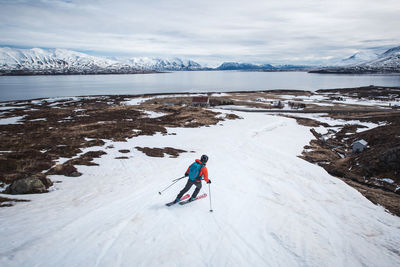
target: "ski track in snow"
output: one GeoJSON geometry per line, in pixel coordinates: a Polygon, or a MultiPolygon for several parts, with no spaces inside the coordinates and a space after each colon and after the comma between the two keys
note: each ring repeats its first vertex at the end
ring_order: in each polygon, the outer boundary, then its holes
{"type": "MultiPolygon", "coordinates": [[[[101,165],[93,167],[77,166],[83,176],[77,178],[52,176],[52,180],[60,180],[49,194],[20,196],[33,201],[25,203],[18,203],[13,207],[0,209],[0,266],[322,266],[395,266],[400,264],[400,219],[385,212],[383,208],[372,204],[358,192],[341,181],[332,177],[319,167],[296,157],[312,137],[308,127],[297,125],[294,120],[270,115],[235,112],[244,119],[224,122],[214,126],[194,129],[167,129],[177,135],[142,136],[123,142],[107,141],[103,148],[108,154],[95,161],[101,165]],[[181,176],[191,162],[202,154],[208,154],[210,159],[207,165],[211,180],[211,196],[214,213],[209,212],[209,197],[183,206],[177,205],[166,207],[165,203],[171,201],[184,186],[186,179],[181,180],[160,196],[157,192],[170,184],[171,180],[181,176]],[[177,158],[151,158],[136,150],[134,146],[163,147],[173,147],[196,153],[183,153],[177,158]],[[130,148],[127,160],[113,159],[121,155],[117,150],[130,148]],[[114,148],[104,149],[112,143],[114,148]]],[[[208,192],[208,185],[204,183],[200,193],[208,192]]]]}

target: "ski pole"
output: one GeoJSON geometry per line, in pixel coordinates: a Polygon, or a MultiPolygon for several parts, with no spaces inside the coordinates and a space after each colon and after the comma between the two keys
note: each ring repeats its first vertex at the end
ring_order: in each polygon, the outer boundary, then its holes
{"type": "Polygon", "coordinates": [[[173,182],[177,181],[186,177],[187,176],[184,176],[173,180],[172,182],[173,182]]]}
{"type": "Polygon", "coordinates": [[[210,198],[209,196],[210,200],[210,212],[213,212],[211,200],[211,196],[210,183],[209,185],[209,194],[210,198]]]}
{"type": "Polygon", "coordinates": [[[185,177],[185,176],[178,178],[174,180],[173,179],[173,183],[167,187],[160,191],[159,192],[160,195],[162,195],[160,194],[169,188],[181,179],[185,177]]]}

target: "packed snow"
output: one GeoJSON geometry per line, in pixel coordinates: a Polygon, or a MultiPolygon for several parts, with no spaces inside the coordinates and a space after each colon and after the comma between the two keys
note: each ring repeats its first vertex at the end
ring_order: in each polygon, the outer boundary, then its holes
{"type": "Polygon", "coordinates": [[[16,117],[4,118],[0,118],[0,125],[14,124],[18,124],[22,122],[19,121],[21,120],[26,116],[14,116],[16,117]]]}
{"type": "Polygon", "coordinates": [[[107,141],[103,148],[108,153],[95,161],[101,165],[96,167],[78,166],[78,170],[84,174],[80,177],[50,176],[56,183],[51,192],[46,194],[17,196],[32,201],[0,209],[0,266],[400,266],[400,218],[387,213],[381,206],[374,205],[357,191],[319,167],[297,157],[312,137],[308,127],[298,125],[294,119],[257,113],[236,112],[242,119],[226,121],[215,126],[196,128],[169,128],[170,135],[140,136],[124,142],[107,141]],[[212,185],[203,184],[201,192],[209,194],[206,198],[183,206],[165,207],[165,203],[174,199],[185,183],[184,178],[161,195],[157,193],[169,185],[172,180],[182,176],[188,166],[203,153],[210,157],[207,166],[212,185]],[[176,158],[150,158],[133,147],[144,147],[172,147],[189,151],[176,158]],[[130,149],[129,159],[117,160],[121,149],[130,149]],[[209,213],[211,202],[214,212],[209,213]]]}

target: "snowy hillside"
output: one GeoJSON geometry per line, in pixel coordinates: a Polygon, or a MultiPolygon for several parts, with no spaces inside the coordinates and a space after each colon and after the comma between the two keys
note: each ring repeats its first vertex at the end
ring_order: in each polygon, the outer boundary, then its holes
{"type": "Polygon", "coordinates": [[[24,73],[40,74],[45,73],[57,73],[61,74],[76,73],[127,73],[141,71],[156,71],[179,70],[193,70],[202,68],[199,64],[190,60],[184,61],[177,58],[171,60],[151,58],[134,58],[127,60],[113,60],[106,58],[91,56],[87,54],[63,49],[48,49],[48,50],[36,48],[30,49],[20,49],[4,47],[0,49],[0,72],[13,74],[24,73]]]}
{"type": "Polygon", "coordinates": [[[169,60],[162,59],[156,58],[140,57],[135,58],[131,58],[127,60],[123,60],[122,62],[126,62],[129,65],[133,67],[138,69],[149,70],[156,70],[160,71],[167,70],[173,71],[174,70],[195,70],[203,68],[201,65],[195,62],[190,60],[184,61],[178,58],[176,58],[169,60]]]}
{"type": "Polygon", "coordinates": [[[329,67],[311,71],[309,72],[318,73],[347,73],[351,74],[364,73],[400,73],[400,47],[394,47],[380,54],[376,54],[371,52],[358,52],[348,58],[344,59],[339,62],[333,62],[329,67]]]}
{"type": "Polygon", "coordinates": [[[376,59],[365,62],[358,65],[360,67],[370,68],[375,69],[396,69],[400,72],[400,46],[388,50],[382,54],[376,59]]]}
{"type": "Polygon", "coordinates": [[[269,64],[258,65],[254,64],[247,63],[229,62],[224,62],[218,67],[216,68],[219,70],[269,70],[276,69],[275,67],[269,64]]]}
{"type": "MultiPolygon", "coordinates": [[[[374,205],[354,189],[328,174],[321,168],[297,157],[312,137],[308,127],[298,125],[295,120],[271,115],[236,112],[245,119],[225,121],[215,126],[196,128],[169,128],[166,135],[136,137],[125,142],[108,141],[102,148],[108,153],[96,161],[100,166],[89,167],[79,166],[82,176],[74,178],[54,175],[51,180],[58,181],[50,193],[27,196],[34,201],[0,209],[0,266],[400,266],[400,219],[385,212],[382,207],[374,205]],[[185,183],[183,179],[160,196],[157,192],[170,184],[172,179],[182,176],[189,164],[203,153],[210,157],[207,165],[211,181],[211,199],[214,212],[210,214],[210,197],[182,206],[165,207],[165,203],[174,199],[185,183]],[[121,149],[137,147],[172,147],[196,153],[182,153],[178,158],[152,158],[134,149],[127,155],[130,159],[122,160],[115,159],[121,149]]],[[[209,186],[204,183],[201,193],[209,193],[209,186]]],[[[89,150],[99,150],[98,146],[89,150]]]]}
{"type": "Polygon", "coordinates": [[[358,52],[349,57],[338,62],[337,65],[353,65],[358,64],[377,59],[380,56],[377,54],[372,52],[368,52],[362,51],[363,52],[358,52]]]}

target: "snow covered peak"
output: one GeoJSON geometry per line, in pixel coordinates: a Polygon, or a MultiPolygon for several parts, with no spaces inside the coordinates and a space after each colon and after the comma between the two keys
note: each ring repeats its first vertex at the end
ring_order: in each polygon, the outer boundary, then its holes
{"type": "Polygon", "coordinates": [[[196,70],[202,68],[200,64],[190,60],[184,61],[178,58],[175,58],[171,60],[145,57],[125,59],[112,59],[93,56],[83,53],[65,49],[43,49],[39,48],[25,49],[20,49],[5,47],[0,48],[0,72],[6,73],[9,72],[20,72],[40,74],[46,73],[57,73],[61,74],[76,73],[130,73],[140,71],[165,71],[172,70],[176,71],[183,70],[196,70]]]}
{"type": "Polygon", "coordinates": [[[400,55],[400,46],[398,46],[393,48],[392,48],[383,53],[381,56],[385,56],[400,55]]]}
{"type": "Polygon", "coordinates": [[[167,70],[171,71],[176,70],[198,70],[202,68],[201,65],[191,60],[184,61],[179,58],[165,59],[158,58],[140,57],[135,57],[129,59],[125,62],[139,69],[148,69],[160,71],[167,70]]]}
{"type": "Polygon", "coordinates": [[[322,73],[355,73],[359,74],[364,73],[400,73],[400,46],[389,49],[385,52],[381,54],[377,54],[372,52],[358,52],[348,58],[344,59],[339,62],[334,62],[328,68],[324,68],[311,72],[322,73]]]}
{"type": "Polygon", "coordinates": [[[347,58],[343,59],[341,63],[348,65],[357,64],[367,61],[373,60],[378,58],[378,54],[374,53],[375,52],[364,51],[360,51],[347,58]]]}

